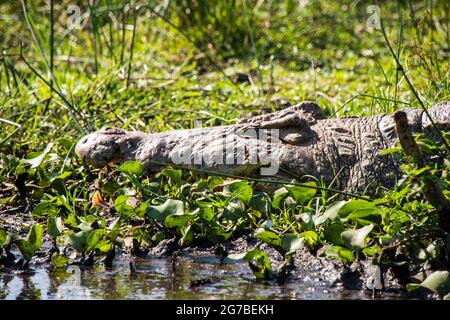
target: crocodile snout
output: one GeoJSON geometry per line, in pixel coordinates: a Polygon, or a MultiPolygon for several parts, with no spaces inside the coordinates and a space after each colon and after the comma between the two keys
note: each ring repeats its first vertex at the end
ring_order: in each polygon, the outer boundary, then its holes
{"type": "Polygon", "coordinates": [[[96,167],[103,167],[109,163],[119,161],[121,158],[121,153],[117,140],[124,136],[126,132],[120,128],[110,127],[104,127],[98,131],[87,135],[78,142],[75,148],[75,153],[79,156],[81,160],[89,163],[96,167]]]}

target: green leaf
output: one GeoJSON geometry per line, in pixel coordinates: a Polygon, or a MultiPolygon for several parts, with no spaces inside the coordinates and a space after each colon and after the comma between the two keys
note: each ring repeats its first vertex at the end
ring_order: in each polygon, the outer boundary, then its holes
{"type": "Polygon", "coordinates": [[[81,232],[71,234],[69,237],[68,242],[73,248],[79,252],[85,252],[87,244],[87,240],[91,232],[92,231],[79,231],[81,232]]]}
{"type": "Polygon", "coordinates": [[[119,195],[114,202],[114,207],[116,210],[124,220],[128,219],[133,213],[134,209],[134,207],[126,203],[130,196],[126,195],[119,195]]]}
{"type": "Polygon", "coordinates": [[[120,223],[122,219],[120,217],[118,218],[112,222],[108,229],[111,230],[107,233],[106,237],[111,241],[115,241],[118,236],[120,232],[120,223]]]}
{"type": "Polygon", "coordinates": [[[247,252],[242,252],[244,253],[229,254],[227,257],[232,260],[241,260],[245,258],[247,254],[247,252]]]}
{"type": "Polygon", "coordinates": [[[349,215],[360,210],[369,209],[367,210],[372,210],[377,207],[375,207],[372,203],[365,200],[359,199],[354,199],[356,200],[351,200],[347,202],[339,209],[338,213],[339,217],[344,218],[345,218],[349,215]]]}
{"type": "Polygon", "coordinates": [[[141,175],[143,171],[141,163],[140,163],[136,161],[129,161],[125,162],[120,166],[115,171],[127,173],[131,175],[141,175]]]}
{"type": "Polygon", "coordinates": [[[228,204],[224,210],[223,218],[235,221],[242,217],[245,213],[246,211],[245,204],[240,199],[234,198],[228,204]]]}
{"type": "Polygon", "coordinates": [[[288,233],[281,236],[281,248],[288,254],[294,253],[296,251],[300,248],[304,240],[304,238],[302,238],[296,234],[290,233],[288,233]]]}
{"type": "MultiPolygon", "coordinates": [[[[304,204],[311,200],[315,195],[317,191],[317,189],[294,185],[287,185],[286,188],[291,196],[297,204],[303,205],[304,204]]],[[[317,186],[316,182],[312,181],[307,182],[303,184],[315,187],[317,186]]]]}
{"type": "Polygon", "coordinates": [[[354,261],[355,259],[353,253],[349,250],[345,248],[338,246],[326,246],[324,251],[324,255],[327,257],[331,258],[335,258],[339,260],[344,264],[348,264],[354,261]]]}
{"type": "Polygon", "coordinates": [[[450,275],[448,271],[435,271],[426,278],[420,285],[421,286],[430,290],[438,294],[442,297],[450,292],[450,275]]]}
{"type": "Polygon", "coordinates": [[[168,215],[165,219],[164,224],[165,222],[166,227],[171,228],[177,228],[184,227],[188,222],[192,220],[194,216],[193,215],[189,215],[183,214],[185,215],[181,215],[171,214],[173,215],[168,215]]]}
{"type": "Polygon", "coordinates": [[[184,205],[182,201],[178,200],[171,199],[167,199],[163,204],[156,206],[148,206],[148,217],[156,220],[162,223],[164,223],[165,220],[167,216],[172,215],[183,215],[184,213],[184,205]]]}
{"type": "Polygon", "coordinates": [[[53,146],[53,143],[49,143],[43,152],[39,153],[37,153],[37,155],[31,158],[27,159],[23,159],[22,162],[30,164],[33,169],[37,168],[38,167],[43,163],[44,159],[46,159],[47,155],[50,151],[53,146]]]}
{"type": "Polygon", "coordinates": [[[285,199],[289,194],[288,190],[284,187],[283,187],[279,189],[278,189],[274,192],[272,204],[272,207],[275,208],[282,209],[282,204],[283,204],[285,199]]]}
{"type": "Polygon", "coordinates": [[[53,216],[57,214],[57,209],[54,205],[49,202],[41,202],[33,209],[32,214],[33,218],[38,218],[46,216],[53,216]]]}
{"type": "Polygon", "coordinates": [[[207,185],[210,190],[213,190],[216,186],[223,185],[224,182],[222,178],[218,177],[210,176],[207,181],[207,185]]]}
{"type": "Polygon", "coordinates": [[[103,239],[104,240],[100,240],[96,245],[95,248],[99,250],[102,254],[108,253],[112,248],[113,247],[113,243],[111,241],[103,239]]]}
{"type": "Polygon", "coordinates": [[[310,231],[306,231],[300,234],[299,236],[303,238],[305,242],[309,247],[313,247],[317,244],[318,240],[318,236],[316,232],[311,230],[310,231]]]}
{"type": "Polygon", "coordinates": [[[219,226],[211,226],[209,229],[209,234],[211,241],[212,241],[216,244],[222,243],[225,241],[231,236],[234,231],[234,230],[227,231],[223,230],[223,228],[219,226]]]}
{"type": "Polygon", "coordinates": [[[360,250],[364,248],[365,246],[365,239],[372,230],[374,226],[372,225],[367,225],[359,229],[353,230],[348,230],[341,233],[341,237],[345,245],[346,246],[350,249],[355,250],[360,250]]]}
{"type": "Polygon", "coordinates": [[[214,217],[214,209],[210,206],[205,206],[201,208],[200,215],[201,218],[207,221],[211,221],[214,217]]]}
{"type": "Polygon", "coordinates": [[[65,137],[63,137],[57,139],[56,142],[63,146],[66,150],[67,151],[72,150],[73,152],[73,148],[75,144],[75,142],[69,138],[65,137]]]}
{"type": "Polygon", "coordinates": [[[340,223],[334,223],[330,225],[329,225],[324,229],[323,234],[325,239],[332,244],[337,245],[342,245],[345,243],[344,242],[341,237],[341,233],[344,232],[344,226],[340,223]]]}
{"type": "Polygon", "coordinates": [[[31,228],[27,236],[27,240],[30,245],[31,245],[34,251],[36,251],[40,248],[42,241],[43,232],[43,228],[42,225],[38,224],[34,224],[31,228]]]}
{"type": "Polygon", "coordinates": [[[165,176],[166,176],[172,180],[176,185],[181,185],[182,183],[182,171],[171,168],[164,168],[160,173],[165,176]]]}
{"type": "Polygon", "coordinates": [[[253,195],[253,191],[252,187],[249,186],[247,182],[243,181],[236,181],[238,182],[234,182],[227,186],[228,191],[232,193],[231,197],[235,197],[242,201],[246,204],[250,204],[249,203],[253,195]]]}
{"type": "Polygon", "coordinates": [[[60,217],[50,217],[49,219],[48,217],[47,230],[48,234],[53,238],[60,236],[63,230],[63,225],[62,218],[60,217]]]}
{"type": "Polygon", "coordinates": [[[86,252],[89,252],[95,249],[100,240],[102,239],[106,232],[105,230],[101,229],[95,229],[97,230],[92,230],[89,234],[86,240],[86,252]]]}
{"type": "Polygon", "coordinates": [[[239,260],[243,259],[248,262],[253,273],[257,279],[269,279],[272,274],[272,270],[269,259],[266,253],[262,252],[259,248],[255,248],[245,253],[233,254],[228,255],[228,258],[234,260],[239,260]]]}
{"type": "Polygon", "coordinates": [[[51,261],[54,267],[58,269],[59,268],[64,268],[67,263],[69,260],[68,258],[55,252],[51,257],[51,261]]]}
{"type": "Polygon", "coordinates": [[[188,225],[185,229],[184,227],[181,232],[182,236],[180,240],[181,247],[182,246],[186,246],[190,244],[193,240],[194,238],[194,234],[192,230],[192,225],[188,225]]]}
{"type": "Polygon", "coordinates": [[[367,224],[372,223],[379,224],[381,221],[381,216],[379,210],[374,203],[365,200],[357,199],[355,200],[351,200],[346,203],[339,209],[338,214],[340,218],[353,220],[362,224],[367,224]]]}
{"type": "Polygon", "coordinates": [[[262,228],[259,228],[255,233],[255,237],[258,239],[263,241],[269,245],[276,248],[280,248],[281,246],[281,238],[276,234],[274,232],[268,231],[262,228]]]}
{"type": "Polygon", "coordinates": [[[267,215],[269,214],[270,210],[270,202],[268,197],[265,193],[261,192],[256,192],[252,197],[251,201],[251,205],[254,209],[259,211],[267,215]]]}
{"type": "Polygon", "coordinates": [[[339,213],[340,208],[346,204],[346,201],[339,201],[334,203],[329,207],[327,209],[324,213],[318,216],[314,216],[314,224],[317,226],[327,221],[328,220],[334,221],[338,216],[338,211],[339,213]]]}
{"type": "Polygon", "coordinates": [[[34,248],[27,240],[19,239],[15,241],[15,243],[19,249],[22,255],[25,260],[30,261],[32,258],[35,252],[34,248]]]}
{"type": "Polygon", "coordinates": [[[389,148],[385,150],[383,150],[379,152],[378,153],[379,156],[382,156],[394,153],[401,153],[402,151],[402,149],[398,147],[391,147],[393,148],[389,148]]]}
{"type": "Polygon", "coordinates": [[[421,287],[420,284],[412,283],[408,283],[406,286],[406,290],[409,292],[411,292],[421,287]]]}
{"type": "Polygon", "coordinates": [[[1,247],[6,243],[7,235],[8,237],[6,230],[2,228],[0,228],[0,247],[1,247]]]}

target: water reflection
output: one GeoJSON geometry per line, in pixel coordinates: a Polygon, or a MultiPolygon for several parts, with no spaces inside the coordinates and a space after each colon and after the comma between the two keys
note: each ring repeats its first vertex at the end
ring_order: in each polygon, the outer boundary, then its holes
{"type": "Polygon", "coordinates": [[[326,287],[323,283],[312,280],[302,280],[288,281],[282,285],[271,282],[257,282],[246,264],[227,260],[224,262],[213,256],[196,257],[192,256],[178,257],[174,266],[171,258],[158,258],[136,259],[135,263],[136,271],[130,271],[127,257],[118,257],[114,263],[113,267],[104,269],[82,268],[71,266],[66,270],[54,270],[38,266],[31,267],[31,271],[15,273],[11,272],[0,272],[0,299],[225,299],[365,299],[369,298],[364,293],[337,288],[326,287]]]}

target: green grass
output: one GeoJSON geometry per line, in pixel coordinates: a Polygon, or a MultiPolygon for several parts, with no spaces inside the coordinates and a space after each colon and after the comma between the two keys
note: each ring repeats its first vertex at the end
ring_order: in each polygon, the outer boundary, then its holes
{"type": "MultiPolygon", "coordinates": [[[[384,2],[380,5],[386,39],[380,30],[367,30],[367,3],[348,1],[332,4],[327,1],[310,1],[302,8],[297,1],[196,1],[184,0],[160,2],[106,0],[95,2],[92,7],[78,3],[82,14],[88,17],[81,30],[70,28],[69,1],[51,1],[51,8],[42,1],[0,2],[0,44],[3,49],[0,58],[0,212],[33,216],[35,221],[45,225],[49,217],[62,217],[64,226],[60,234],[72,240],[72,246],[81,253],[101,256],[109,250],[112,243],[136,251],[127,241],[127,237],[135,237],[140,245],[156,243],[164,237],[177,237],[181,246],[213,236],[215,246],[241,232],[255,232],[257,238],[272,245],[290,260],[290,246],[301,238],[313,251],[324,247],[324,255],[338,258],[347,264],[360,255],[380,257],[384,244],[436,226],[436,219],[428,216],[433,209],[415,189],[418,179],[365,204],[374,228],[368,241],[356,248],[333,238],[333,232],[359,229],[368,222],[356,217],[345,220],[327,219],[319,224],[314,223],[322,213],[336,214],[332,206],[339,199],[325,189],[312,194],[300,186],[281,189],[277,195],[270,196],[253,191],[251,182],[237,183],[234,187],[250,197],[241,200],[235,193],[220,193],[222,181],[188,172],[168,171],[159,175],[142,178],[132,173],[93,169],[82,165],[73,152],[74,145],[81,136],[105,125],[114,125],[128,130],[159,131],[194,127],[195,120],[202,120],[204,126],[232,123],[239,118],[280,109],[283,98],[293,103],[313,99],[332,117],[371,115],[393,111],[405,107],[428,107],[440,101],[450,100],[450,81],[449,4],[436,1],[384,2]],[[182,200],[184,216],[168,223],[154,212],[172,215],[171,209],[154,207],[175,200],[182,200]],[[91,200],[96,190],[115,205],[92,206],[91,200]],[[249,83],[234,83],[233,79],[237,72],[256,74],[249,83]],[[124,202],[131,193],[142,203],[137,207],[130,207],[124,202]],[[132,216],[145,222],[141,227],[128,225],[132,216]],[[259,228],[269,219],[273,225],[265,230],[259,228]],[[113,218],[120,218],[118,225],[112,225],[113,218]],[[283,204],[289,195],[294,201],[283,204]],[[90,226],[80,230],[80,223],[90,226]]],[[[266,277],[271,269],[263,253],[255,251],[245,257],[260,267],[256,277],[266,277]]],[[[415,242],[413,247],[428,246],[439,238],[415,242]]],[[[441,181],[448,195],[448,179],[442,171],[441,181]]],[[[346,196],[350,209],[360,201],[346,196]]],[[[409,178],[414,176],[413,168],[409,168],[409,178]]]]}

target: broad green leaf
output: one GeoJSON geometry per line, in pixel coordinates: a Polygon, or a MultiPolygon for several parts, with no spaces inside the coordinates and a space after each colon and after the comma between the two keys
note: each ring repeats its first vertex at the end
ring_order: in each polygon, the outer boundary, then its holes
{"type": "Polygon", "coordinates": [[[66,151],[73,149],[75,142],[69,138],[66,137],[62,137],[57,139],[56,142],[65,147],[66,151]]]}
{"type": "Polygon", "coordinates": [[[359,229],[352,230],[348,230],[341,233],[341,237],[345,245],[346,246],[350,249],[355,250],[360,250],[364,248],[365,246],[365,239],[372,230],[374,226],[372,225],[367,225],[359,229]]]}
{"type": "Polygon", "coordinates": [[[223,228],[219,226],[211,226],[209,229],[210,240],[217,244],[219,243],[223,243],[225,241],[231,236],[234,231],[234,229],[231,230],[227,232],[228,231],[223,230],[223,228]]]}
{"type": "Polygon", "coordinates": [[[248,261],[251,269],[253,273],[257,279],[267,279],[271,278],[272,273],[272,269],[270,263],[270,261],[266,253],[257,248],[252,250],[252,253],[248,254],[244,259],[248,261]]]}
{"type": "Polygon", "coordinates": [[[269,230],[273,228],[273,221],[269,219],[267,220],[266,220],[261,224],[261,228],[266,229],[264,230],[269,230]]]}
{"type": "Polygon", "coordinates": [[[0,247],[1,247],[6,243],[7,235],[7,231],[2,228],[0,228],[0,247]]]}
{"type": "Polygon", "coordinates": [[[236,254],[232,254],[228,255],[228,258],[234,260],[239,260],[243,259],[248,262],[252,271],[257,279],[266,279],[271,277],[272,271],[269,258],[268,258],[267,254],[258,249],[259,248],[255,248],[247,252],[236,254]]]}
{"type": "Polygon", "coordinates": [[[131,197],[127,195],[119,195],[114,202],[114,207],[116,210],[124,220],[128,219],[133,213],[134,209],[134,207],[128,204],[127,205],[127,200],[131,197]]]}
{"type": "Polygon", "coordinates": [[[112,222],[108,229],[111,230],[107,233],[106,237],[111,241],[115,241],[118,236],[120,232],[120,224],[122,219],[120,217],[118,218],[112,222]]]}
{"type": "Polygon", "coordinates": [[[55,252],[51,257],[51,261],[54,267],[58,269],[59,268],[64,268],[67,263],[69,260],[68,258],[55,252]]]}
{"type": "Polygon", "coordinates": [[[205,206],[201,208],[200,215],[201,218],[207,221],[211,221],[214,217],[214,209],[210,206],[205,206]]]}
{"type": "Polygon", "coordinates": [[[318,238],[318,236],[316,232],[311,230],[310,231],[306,231],[300,234],[299,236],[304,239],[304,241],[309,247],[313,247],[317,244],[318,238]]]}
{"type": "Polygon", "coordinates": [[[165,220],[167,216],[172,215],[183,215],[184,213],[184,205],[182,201],[178,200],[171,199],[167,199],[163,204],[156,206],[148,206],[148,217],[156,220],[162,223],[164,223],[165,220]]]}
{"type": "Polygon", "coordinates": [[[57,214],[57,209],[52,203],[48,202],[41,202],[33,209],[32,214],[33,218],[38,218],[46,216],[53,216],[57,214]]]}
{"type": "Polygon", "coordinates": [[[99,250],[100,252],[104,254],[109,252],[113,247],[113,243],[111,241],[107,240],[101,240],[96,244],[95,248],[99,250]]]}
{"type": "Polygon", "coordinates": [[[165,219],[164,224],[165,222],[166,227],[171,228],[177,228],[185,226],[188,222],[192,220],[194,217],[193,215],[189,215],[183,214],[185,215],[181,215],[171,214],[173,215],[168,215],[165,219]]]}
{"type": "Polygon", "coordinates": [[[364,255],[369,257],[370,256],[374,257],[380,254],[381,249],[378,244],[375,244],[369,247],[364,248],[362,251],[364,254],[364,255]]]}
{"type": "Polygon", "coordinates": [[[339,201],[334,203],[329,207],[327,209],[324,213],[318,216],[314,216],[314,223],[316,226],[320,225],[328,220],[334,221],[338,216],[338,212],[342,206],[346,205],[346,201],[339,201]]]}
{"type": "Polygon", "coordinates": [[[27,240],[19,239],[15,241],[15,243],[19,249],[22,255],[25,260],[30,261],[32,258],[35,252],[33,245],[30,244],[27,240]]]}
{"type": "Polygon", "coordinates": [[[409,292],[411,292],[421,287],[420,284],[414,283],[410,283],[406,285],[406,290],[409,292]]]}
{"type": "Polygon", "coordinates": [[[182,246],[186,246],[190,244],[193,240],[194,238],[194,234],[192,230],[192,225],[188,225],[185,229],[184,227],[181,232],[182,236],[180,240],[180,245],[182,246]]]}
{"type": "Polygon", "coordinates": [[[288,233],[281,236],[281,248],[288,254],[292,253],[298,250],[301,246],[304,240],[304,238],[302,238],[295,234],[291,233],[288,233]]]}
{"type": "Polygon", "coordinates": [[[30,164],[33,169],[34,169],[40,166],[43,162],[47,155],[50,151],[53,146],[53,143],[49,143],[43,152],[39,153],[37,153],[37,155],[31,158],[27,159],[23,159],[22,162],[30,164]]]}
{"type": "Polygon", "coordinates": [[[344,242],[341,237],[341,233],[345,231],[344,226],[340,223],[334,223],[329,225],[324,229],[323,234],[325,239],[332,244],[336,245],[340,245],[344,244],[344,242]]]}
{"type": "Polygon", "coordinates": [[[71,234],[69,237],[68,242],[73,248],[79,252],[85,252],[87,244],[87,240],[91,232],[92,231],[79,231],[81,232],[71,234]]]}
{"type": "Polygon", "coordinates": [[[243,181],[236,181],[238,182],[234,182],[227,186],[228,191],[232,194],[231,196],[239,199],[245,203],[245,205],[249,203],[253,195],[253,190],[251,186],[249,186],[247,182],[243,181]]]}
{"type": "Polygon", "coordinates": [[[281,237],[274,233],[275,232],[268,231],[262,228],[259,228],[255,233],[255,237],[258,239],[263,241],[269,245],[273,247],[280,248],[281,246],[281,237]]]}
{"type": "Polygon", "coordinates": [[[282,209],[282,204],[283,204],[285,199],[289,194],[288,190],[284,187],[283,187],[279,189],[278,189],[274,192],[272,204],[272,207],[275,208],[282,209]]]}
{"type": "Polygon", "coordinates": [[[30,245],[31,245],[34,251],[36,251],[40,248],[42,241],[43,232],[43,228],[42,225],[38,224],[34,224],[31,228],[27,236],[27,240],[30,245]]]}
{"type": "Polygon", "coordinates": [[[450,275],[448,271],[435,271],[426,278],[420,285],[421,286],[430,290],[438,294],[442,297],[450,292],[450,275]]]}
{"type": "Polygon", "coordinates": [[[89,252],[96,248],[97,245],[104,235],[105,235],[106,231],[102,229],[95,229],[97,230],[92,230],[89,234],[86,241],[86,251],[89,252]]]}
{"type": "Polygon", "coordinates": [[[269,214],[270,210],[270,202],[268,196],[263,192],[255,192],[253,196],[252,195],[251,204],[252,208],[261,212],[267,215],[269,214]]]}
{"type": "Polygon", "coordinates": [[[222,178],[218,177],[210,176],[207,181],[208,188],[211,190],[213,190],[216,186],[223,185],[224,182],[222,178]]]}
{"type": "MultiPolygon", "coordinates": [[[[304,204],[311,200],[315,195],[317,191],[315,188],[310,188],[302,186],[292,185],[287,185],[286,188],[291,196],[297,204],[303,205],[304,204]]],[[[307,182],[303,184],[315,187],[317,186],[316,182],[312,181],[307,182]]]]}
{"type": "Polygon", "coordinates": [[[53,238],[60,236],[63,230],[63,225],[62,218],[60,217],[50,217],[49,219],[48,217],[47,227],[47,231],[49,235],[53,238]]]}
{"type": "Polygon", "coordinates": [[[343,218],[347,220],[352,220],[358,222],[363,225],[370,224],[377,224],[377,225],[381,223],[381,216],[380,211],[373,202],[369,202],[365,200],[358,199],[356,200],[351,200],[345,204],[339,209],[338,213],[339,217],[343,218]]]}
{"type": "Polygon", "coordinates": [[[133,175],[141,175],[143,170],[142,167],[141,163],[140,163],[136,161],[129,161],[125,162],[120,166],[115,171],[127,173],[133,175]]]}
{"type": "Polygon", "coordinates": [[[350,214],[352,214],[363,211],[367,211],[372,212],[377,209],[375,205],[372,203],[365,200],[359,199],[354,199],[356,200],[351,200],[345,203],[338,211],[338,213],[339,217],[343,218],[347,218],[350,214]]]}
{"type": "Polygon", "coordinates": [[[226,219],[233,220],[235,221],[242,217],[245,213],[246,212],[245,205],[240,199],[235,198],[230,201],[224,210],[223,217],[226,219]]]}
{"type": "Polygon", "coordinates": [[[244,253],[229,254],[227,257],[232,260],[241,260],[245,258],[247,254],[247,252],[242,252],[244,253]]]}
{"type": "Polygon", "coordinates": [[[160,173],[165,176],[169,177],[176,185],[181,185],[182,181],[182,171],[171,168],[164,168],[160,173]]]}
{"type": "Polygon", "coordinates": [[[334,258],[338,259],[345,264],[349,264],[355,260],[353,253],[349,250],[345,248],[338,246],[326,246],[325,249],[324,253],[326,257],[334,258]]]}

